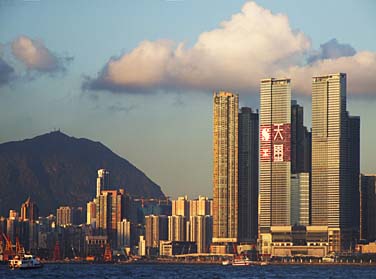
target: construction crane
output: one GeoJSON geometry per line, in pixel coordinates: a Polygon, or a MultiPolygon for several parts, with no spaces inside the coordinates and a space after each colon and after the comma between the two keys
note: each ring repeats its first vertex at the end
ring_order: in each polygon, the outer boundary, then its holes
{"type": "Polygon", "coordinates": [[[2,255],[4,250],[3,247],[3,241],[0,237],[0,255],[2,255]]]}
{"type": "Polygon", "coordinates": [[[3,255],[3,242],[1,236],[0,237],[0,261],[4,260],[3,259],[2,257],[3,255]]]}
{"type": "Polygon", "coordinates": [[[11,257],[15,256],[15,253],[13,249],[11,240],[3,233],[3,238],[5,239],[6,243],[5,249],[3,253],[3,259],[4,261],[8,261],[11,257]]]}
{"type": "Polygon", "coordinates": [[[104,257],[104,262],[112,262],[112,251],[109,243],[107,243],[105,248],[104,257]]]}
{"type": "Polygon", "coordinates": [[[16,255],[21,256],[19,257],[23,257],[25,253],[25,251],[24,247],[20,244],[19,237],[16,237],[16,255]]]}

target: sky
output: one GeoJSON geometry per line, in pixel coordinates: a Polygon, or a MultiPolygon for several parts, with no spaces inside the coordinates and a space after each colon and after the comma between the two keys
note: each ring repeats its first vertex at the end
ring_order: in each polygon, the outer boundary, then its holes
{"type": "Polygon", "coordinates": [[[376,132],[373,128],[376,115],[376,2],[372,0],[310,1],[287,0],[283,1],[165,0],[110,1],[98,0],[61,1],[33,0],[0,0],[0,143],[34,137],[57,129],[67,134],[79,138],[83,137],[102,142],[116,153],[130,161],[161,187],[165,194],[174,198],[182,194],[194,198],[200,195],[212,196],[212,91],[223,89],[240,94],[240,105],[259,109],[259,79],[267,77],[290,77],[292,81],[292,97],[304,106],[305,124],[310,128],[311,114],[311,77],[315,75],[343,72],[347,73],[348,111],[361,117],[361,172],[376,173],[376,132]]]}

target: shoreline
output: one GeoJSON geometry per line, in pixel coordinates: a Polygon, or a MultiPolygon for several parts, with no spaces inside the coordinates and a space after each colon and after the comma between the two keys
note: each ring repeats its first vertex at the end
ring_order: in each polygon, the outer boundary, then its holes
{"type": "MultiPolygon", "coordinates": [[[[69,261],[42,261],[42,263],[46,265],[61,264],[78,264],[89,265],[93,264],[108,265],[212,265],[223,266],[224,269],[233,265],[224,266],[220,262],[202,261],[172,261],[148,260],[146,261],[131,261],[111,262],[107,263],[105,262],[69,261]]],[[[314,262],[310,263],[304,262],[268,262],[268,264],[264,266],[257,262],[248,267],[253,267],[258,266],[262,267],[269,266],[357,266],[361,267],[365,266],[376,267],[376,262],[361,262],[335,262],[331,263],[327,262],[314,262]]]]}

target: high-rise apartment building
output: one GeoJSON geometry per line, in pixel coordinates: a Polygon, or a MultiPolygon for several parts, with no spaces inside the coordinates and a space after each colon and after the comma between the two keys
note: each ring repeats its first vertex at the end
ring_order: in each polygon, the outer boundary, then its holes
{"type": "Polygon", "coordinates": [[[96,208],[96,228],[103,234],[107,234],[113,246],[117,245],[116,244],[116,239],[117,223],[128,217],[126,212],[127,204],[129,204],[129,197],[124,193],[126,192],[122,189],[118,190],[102,190],[101,193],[97,199],[96,208]]]}
{"type": "Polygon", "coordinates": [[[130,247],[131,241],[131,223],[127,219],[123,219],[123,220],[117,223],[117,248],[121,249],[125,247],[130,247]]]}
{"type": "MultiPolygon", "coordinates": [[[[350,131],[349,118],[346,109],[346,74],[342,73],[313,77],[312,80],[312,171],[311,222],[313,226],[327,226],[329,238],[329,251],[338,252],[348,250],[356,233],[356,225],[352,219],[354,215],[354,206],[357,202],[357,197],[353,196],[356,191],[357,185],[353,185],[354,181],[353,175],[358,166],[350,166],[350,156],[357,156],[355,151],[351,151],[352,146],[350,134],[356,130],[350,131]]],[[[358,164],[359,160],[357,158],[356,162],[351,162],[351,164],[358,164]]]]}
{"type": "Polygon", "coordinates": [[[260,212],[259,219],[260,233],[266,232],[270,232],[270,226],[286,226],[290,225],[290,176],[291,172],[290,153],[290,132],[291,110],[291,94],[290,79],[282,79],[270,78],[261,80],[260,115],[260,180],[259,184],[260,202],[260,212]]]}
{"type": "Polygon", "coordinates": [[[179,198],[176,200],[172,200],[172,215],[183,216],[184,216],[188,219],[189,219],[190,209],[190,203],[186,195],[181,197],[177,197],[179,198]]]}
{"type": "Polygon", "coordinates": [[[110,174],[108,170],[104,169],[100,169],[97,171],[98,175],[97,180],[96,197],[97,197],[101,194],[101,190],[108,190],[110,185],[110,174]]]}
{"type": "Polygon", "coordinates": [[[87,219],[86,224],[90,225],[95,228],[95,224],[96,220],[95,221],[96,215],[96,205],[95,201],[89,201],[87,204],[87,219]]]}
{"type": "Polygon", "coordinates": [[[254,242],[257,240],[258,228],[258,196],[259,154],[259,114],[248,107],[242,107],[238,117],[239,121],[239,149],[238,153],[239,157],[239,174],[238,207],[238,237],[240,242],[254,242]]]}
{"type": "Polygon", "coordinates": [[[224,243],[237,242],[238,238],[238,144],[238,112],[239,102],[238,95],[229,92],[222,91],[213,93],[213,242],[224,243]]]}
{"type": "Polygon", "coordinates": [[[186,241],[186,219],[184,216],[178,215],[174,215],[172,216],[168,216],[168,240],[171,241],[186,241]]]}
{"type": "Polygon", "coordinates": [[[78,225],[82,223],[83,219],[83,211],[82,207],[61,206],[57,209],[56,219],[58,227],[59,226],[65,226],[78,225]]]}
{"type": "Polygon", "coordinates": [[[145,216],[145,232],[146,248],[148,252],[149,255],[154,253],[151,253],[151,250],[158,249],[159,247],[160,240],[168,240],[168,217],[164,215],[147,215],[149,216],[145,216]]]}
{"type": "Polygon", "coordinates": [[[190,219],[188,228],[189,232],[189,234],[187,231],[187,235],[189,235],[189,238],[187,238],[187,241],[197,242],[197,252],[200,253],[205,253],[209,252],[209,247],[211,242],[212,236],[212,216],[206,215],[207,216],[201,215],[197,215],[195,216],[191,216],[190,219]]]}
{"type": "Polygon", "coordinates": [[[189,208],[190,212],[189,216],[199,216],[212,215],[211,209],[212,205],[212,200],[207,197],[201,196],[197,197],[199,198],[193,200],[189,200],[189,208]]]}
{"type": "Polygon", "coordinates": [[[68,226],[73,224],[73,208],[68,206],[62,206],[57,209],[57,215],[56,213],[57,219],[57,225],[60,226],[68,226]]]}
{"type": "Polygon", "coordinates": [[[360,180],[361,180],[360,193],[360,238],[367,240],[371,242],[376,240],[376,217],[375,219],[376,213],[376,175],[363,175],[362,173],[360,180]]]}

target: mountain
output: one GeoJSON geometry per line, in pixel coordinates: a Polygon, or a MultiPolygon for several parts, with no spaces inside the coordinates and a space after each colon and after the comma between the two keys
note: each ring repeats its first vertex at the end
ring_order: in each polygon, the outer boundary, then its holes
{"type": "Polygon", "coordinates": [[[87,202],[95,197],[97,170],[103,168],[110,170],[110,183],[114,189],[123,188],[133,196],[158,198],[165,197],[160,187],[152,181],[142,172],[125,159],[117,155],[101,143],[82,138],[79,139],[66,135],[59,130],[30,139],[0,144],[0,216],[8,216],[9,209],[20,209],[21,204],[30,196],[37,203],[41,215],[46,215],[50,213],[56,213],[56,208],[62,205],[81,206],[85,207],[87,202]]]}

